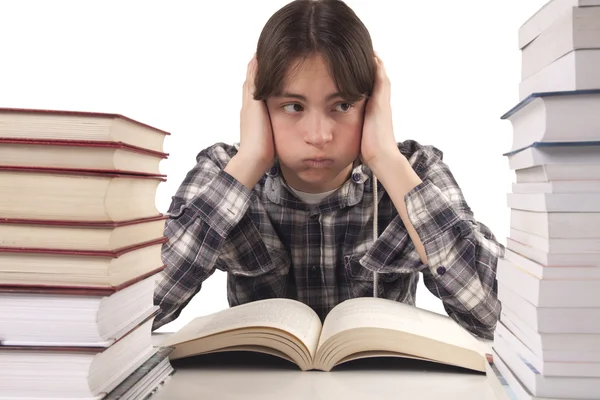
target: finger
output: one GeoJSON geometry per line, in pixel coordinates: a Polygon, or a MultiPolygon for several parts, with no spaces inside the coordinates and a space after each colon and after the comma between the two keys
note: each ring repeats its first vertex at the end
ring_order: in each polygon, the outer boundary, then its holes
{"type": "Polygon", "coordinates": [[[379,81],[387,86],[389,86],[389,78],[382,60],[377,56],[375,57],[376,63],[376,76],[379,81]]]}
{"type": "Polygon", "coordinates": [[[256,67],[257,65],[256,54],[250,61],[248,64],[246,79],[248,81],[254,80],[253,79],[256,73],[256,67]]]}
{"type": "Polygon", "coordinates": [[[255,88],[255,80],[257,65],[256,54],[249,63],[247,71],[246,79],[243,86],[244,90],[244,96],[253,95],[255,88]]]}

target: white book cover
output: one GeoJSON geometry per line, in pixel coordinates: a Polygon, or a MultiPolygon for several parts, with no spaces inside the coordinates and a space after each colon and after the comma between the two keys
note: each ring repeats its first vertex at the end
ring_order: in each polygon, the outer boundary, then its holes
{"type": "Polygon", "coordinates": [[[519,101],[520,101],[535,93],[548,92],[555,92],[585,90],[600,88],[600,49],[580,49],[571,51],[553,62],[528,78],[519,82],[519,101]]]}
{"type": "Polygon", "coordinates": [[[579,279],[573,278],[568,280],[562,279],[541,279],[511,262],[507,262],[498,266],[496,275],[498,283],[506,285],[536,307],[552,307],[571,308],[600,307],[600,279],[579,279]]]}
{"type": "Polygon", "coordinates": [[[552,193],[525,194],[507,193],[507,206],[511,208],[516,209],[539,212],[577,212],[584,213],[589,212],[596,213],[600,213],[600,194],[596,193],[584,193],[570,194],[560,193],[556,194],[552,193]]]}
{"type": "Polygon", "coordinates": [[[570,181],[562,181],[522,183],[512,183],[512,193],[523,194],[548,193],[600,193],[600,180],[574,180],[570,181]]]}
{"type": "Polygon", "coordinates": [[[600,238],[551,238],[540,236],[514,228],[510,228],[509,237],[514,240],[530,247],[532,247],[539,251],[546,252],[552,254],[575,253],[581,253],[600,252],[600,238]]]}
{"type": "Polygon", "coordinates": [[[600,278],[600,250],[588,252],[549,253],[527,245],[508,236],[506,244],[507,249],[511,250],[511,254],[515,254],[523,259],[518,262],[523,265],[527,262],[534,263],[544,270],[540,274],[545,272],[546,276],[559,275],[565,274],[569,276],[585,278],[600,278]]]}
{"type": "Polygon", "coordinates": [[[600,180],[600,164],[554,164],[552,165],[542,164],[514,170],[516,183],[534,183],[560,181],[583,180],[600,180]]]}
{"type": "Polygon", "coordinates": [[[536,167],[545,167],[546,173],[553,172],[556,174],[571,168],[570,174],[574,176],[568,180],[596,180],[600,176],[597,172],[600,167],[600,142],[592,142],[597,144],[578,144],[555,143],[557,142],[547,143],[535,142],[535,143],[523,149],[505,154],[508,158],[510,170],[518,170],[536,167]]]}
{"type": "MultiPolygon", "coordinates": [[[[510,121],[513,129],[511,150],[504,155],[512,155],[535,144],[544,143],[548,146],[586,144],[591,145],[600,143],[600,87],[599,89],[562,92],[535,93],[523,100],[503,115],[501,119],[510,121]]],[[[584,163],[580,161],[576,163],[584,163]]]]}
{"type": "Polygon", "coordinates": [[[503,324],[538,357],[545,362],[571,362],[600,363],[600,334],[580,334],[582,333],[568,334],[540,333],[527,325],[527,322],[521,319],[508,309],[502,309],[499,321],[503,324]]]}
{"type": "Polygon", "coordinates": [[[541,307],[537,307],[527,301],[518,293],[511,289],[509,285],[502,283],[498,283],[498,298],[502,304],[503,310],[508,310],[512,312],[531,329],[542,334],[581,334],[600,335],[600,308],[580,307],[582,308],[541,307]]]}
{"type": "Polygon", "coordinates": [[[600,6],[600,0],[550,0],[545,4],[521,25],[518,31],[518,49],[522,49],[529,44],[544,31],[550,27],[553,23],[573,7],[600,6]]]}
{"type": "Polygon", "coordinates": [[[566,399],[589,400],[597,399],[598,391],[600,387],[600,377],[560,376],[545,376],[523,357],[518,354],[512,347],[500,341],[495,341],[493,345],[493,349],[519,381],[521,381],[530,393],[537,396],[561,398],[566,399]]]}
{"type": "Polygon", "coordinates": [[[510,228],[516,229],[539,236],[546,238],[557,239],[600,239],[600,213],[562,212],[537,212],[524,210],[510,209],[510,228]]]}
{"type": "Polygon", "coordinates": [[[494,339],[495,342],[502,342],[505,346],[509,346],[522,358],[542,374],[548,376],[594,377],[600,377],[600,363],[586,363],[580,362],[576,363],[570,362],[552,362],[544,361],[536,355],[521,341],[500,321],[495,328],[494,339]]]}
{"type": "Polygon", "coordinates": [[[521,51],[522,60],[521,67],[521,80],[527,79],[553,62],[571,51],[578,49],[589,49],[600,48],[600,7],[571,7],[558,18],[533,41],[521,51]]]}

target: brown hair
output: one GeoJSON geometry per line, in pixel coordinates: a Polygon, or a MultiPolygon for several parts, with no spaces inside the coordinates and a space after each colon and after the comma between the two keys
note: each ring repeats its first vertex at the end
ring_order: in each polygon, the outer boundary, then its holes
{"type": "Polygon", "coordinates": [[[324,57],[337,89],[346,101],[356,101],[365,96],[370,95],[373,87],[375,74],[374,54],[371,38],[367,29],[351,8],[341,0],[294,0],[277,11],[266,23],[259,37],[256,54],[258,66],[255,82],[256,90],[254,96],[255,100],[266,100],[269,96],[282,95],[285,73],[293,73],[289,69],[292,62],[299,61],[297,66],[312,55],[318,53],[324,57]]]}

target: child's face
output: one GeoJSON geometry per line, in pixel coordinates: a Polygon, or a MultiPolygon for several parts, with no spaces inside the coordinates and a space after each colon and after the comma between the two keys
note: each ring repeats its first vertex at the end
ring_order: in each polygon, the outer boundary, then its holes
{"type": "Polygon", "coordinates": [[[319,54],[306,60],[300,68],[296,69],[294,75],[285,78],[283,97],[271,97],[267,100],[273,131],[275,148],[284,178],[289,185],[298,190],[311,193],[323,192],[337,188],[348,178],[353,162],[359,155],[363,120],[364,99],[351,105],[338,96],[329,97],[336,93],[336,87],[328,71],[324,60],[319,54]]]}

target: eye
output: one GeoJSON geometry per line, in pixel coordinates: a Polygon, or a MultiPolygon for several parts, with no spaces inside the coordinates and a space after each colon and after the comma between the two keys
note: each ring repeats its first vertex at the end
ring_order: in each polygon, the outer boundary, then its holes
{"type": "Polygon", "coordinates": [[[346,102],[344,103],[339,103],[335,106],[337,107],[342,105],[341,110],[342,113],[346,113],[352,109],[354,105],[351,103],[346,102]]]}
{"type": "Polygon", "coordinates": [[[300,104],[296,103],[291,103],[283,106],[284,111],[291,113],[294,113],[302,111],[303,107],[300,104]],[[286,108],[287,106],[287,110],[286,108]]]}

